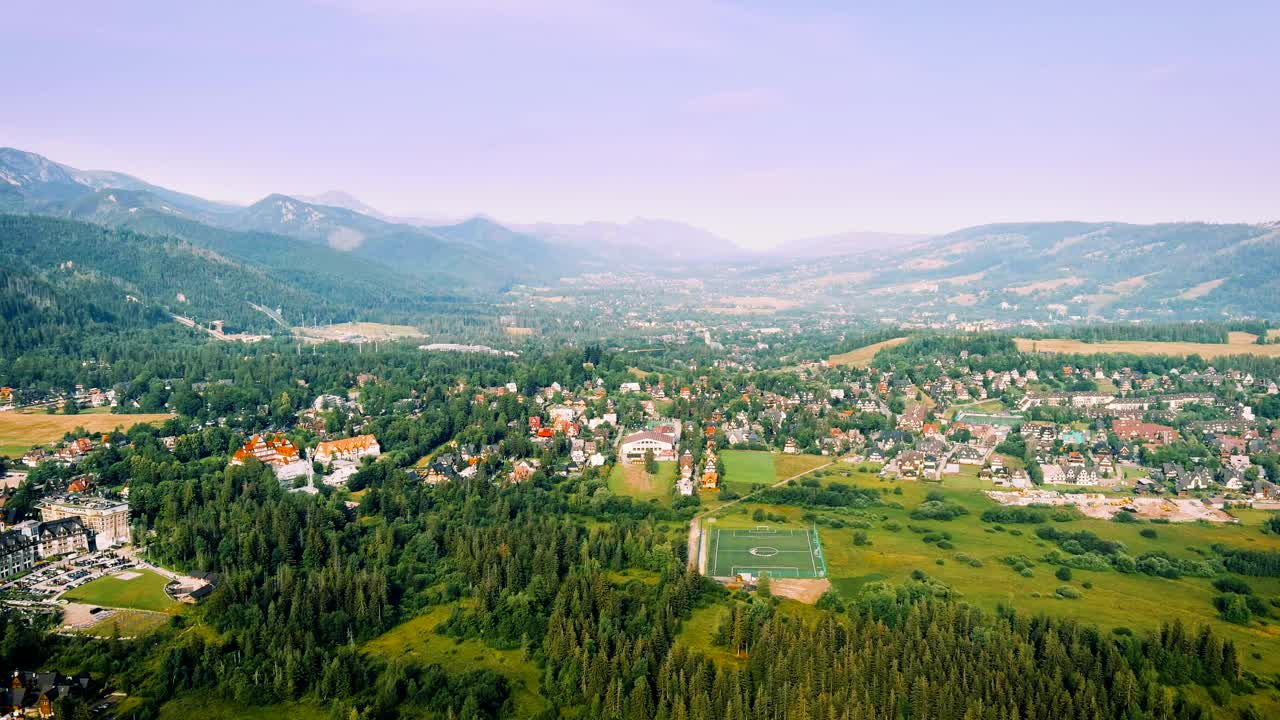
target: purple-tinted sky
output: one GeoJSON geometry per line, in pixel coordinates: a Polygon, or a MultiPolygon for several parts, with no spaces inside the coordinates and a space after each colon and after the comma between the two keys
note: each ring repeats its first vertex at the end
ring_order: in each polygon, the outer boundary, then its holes
{"type": "Polygon", "coordinates": [[[666,217],[696,223],[750,246],[851,229],[934,232],[998,220],[1066,219],[1262,221],[1280,219],[1279,3],[1074,2],[1040,3],[668,2],[326,0],[314,2],[126,2],[34,2],[6,4],[0,58],[0,141],[83,168],[122,170],[160,184],[219,199],[248,202],[274,191],[303,194],[341,188],[388,212],[431,215],[486,213],[510,222],[666,217]]]}

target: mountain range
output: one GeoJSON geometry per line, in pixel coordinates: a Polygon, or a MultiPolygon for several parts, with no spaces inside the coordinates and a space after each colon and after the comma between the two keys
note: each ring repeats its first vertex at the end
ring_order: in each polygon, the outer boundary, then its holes
{"type": "MultiPolygon", "coordinates": [[[[405,313],[438,302],[488,302],[513,284],[546,285],[585,271],[634,270],[700,277],[701,265],[709,261],[744,268],[729,287],[708,286],[710,292],[786,296],[798,305],[834,302],[848,308],[930,315],[987,317],[998,311],[1087,318],[1266,316],[1280,315],[1273,301],[1280,293],[1280,226],[1269,224],[1029,222],[978,226],[935,237],[907,234],[852,232],[792,241],[769,253],[751,253],[707,230],[669,220],[637,219],[623,223],[505,225],[485,216],[449,221],[390,216],[340,190],[309,197],[273,194],[247,206],[211,201],[117,172],[80,170],[30,152],[0,147],[0,212],[48,216],[170,239],[167,247],[196,248],[253,272],[265,272],[301,291],[327,294],[326,312],[333,317],[363,309],[405,313]]],[[[296,320],[307,309],[285,309],[296,320]]],[[[271,296],[255,302],[273,306],[271,296]]],[[[0,238],[2,254],[10,238],[0,238]]]]}

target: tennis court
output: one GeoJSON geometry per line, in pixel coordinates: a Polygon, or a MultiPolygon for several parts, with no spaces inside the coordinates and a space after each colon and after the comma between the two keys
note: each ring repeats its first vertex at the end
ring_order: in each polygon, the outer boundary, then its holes
{"type": "Polygon", "coordinates": [[[826,576],[825,564],[816,530],[806,529],[784,529],[768,526],[759,526],[752,528],[729,528],[713,530],[708,549],[709,562],[707,572],[711,577],[730,577],[740,574],[759,576],[766,573],[775,578],[817,578],[826,576]]]}

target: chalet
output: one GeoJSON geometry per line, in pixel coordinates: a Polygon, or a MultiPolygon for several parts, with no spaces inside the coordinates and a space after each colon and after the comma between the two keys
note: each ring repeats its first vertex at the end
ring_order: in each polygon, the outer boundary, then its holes
{"type": "Polygon", "coordinates": [[[1069,467],[1065,470],[1064,479],[1067,484],[1082,486],[1097,486],[1099,483],[1099,477],[1097,471],[1091,468],[1083,467],[1069,467]]]}
{"type": "Polygon", "coordinates": [[[57,456],[60,461],[68,463],[73,463],[78,462],[94,449],[94,445],[92,441],[87,438],[80,438],[70,441],[66,446],[57,450],[57,456]]]}
{"type": "Polygon", "coordinates": [[[41,559],[69,553],[86,551],[90,549],[91,534],[79,517],[67,517],[61,519],[38,523],[34,529],[34,538],[37,543],[37,552],[41,559]]]}
{"type": "Polygon", "coordinates": [[[1212,481],[1212,473],[1208,470],[1204,468],[1198,468],[1189,472],[1181,472],[1175,482],[1175,489],[1180,494],[1184,494],[1194,490],[1204,490],[1209,488],[1212,481]]]}
{"type": "Polygon", "coordinates": [[[717,457],[713,451],[709,451],[705,459],[703,471],[701,478],[701,485],[702,489],[712,490],[719,487],[719,479],[717,457]]]}
{"type": "Polygon", "coordinates": [[[980,449],[976,447],[968,445],[961,445],[952,453],[952,460],[957,463],[968,465],[982,465],[985,459],[985,453],[980,449]]]}
{"type": "Polygon", "coordinates": [[[378,457],[380,453],[380,446],[375,436],[370,434],[366,434],[348,438],[318,443],[313,459],[325,465],[336,460],[357,461],[363,457],[378,457]]]}
{"type": "Polygon", "coordinates": [[[679,461],[680,479],[691,479],[694,471],[694,461],[691,452],[686,449],[681,456],[679,461]]]}
{"type": "Polygon", "coordinates": [[[1055,464],[1046,464],[1041,466],[1042,470],[1042,478],[1044,484],[1062,484],[1066,482],[1066,474],[1062,466],[1055,464]]]}
{"type": "Polygon", "coordinates": [[[50,718],[55,717],[55,705],[65,698],[72,697],[86,698],[89,693],[91,682],[89,676],[83,673],[75,677],[65,676],[50,672],[14,671],[12,676],[0,691],[0,708],[6,717],[20,718],[27,717],[50,718]]]}
{"type": "Polygon", "coordinates": [[[295,462],[299,459],[299,451],[296,445],[282,435],[278,435],[268,438],[261,435],[254,435],[240,448],[235,451],[230,462],[231,465],[242,465],[252,457],[268,465],[282,466],[295,462]]]}
{"type": "Polygon", "coordinates": [[[526,460],[519,460],[513,463],[513,468],[508,478],[515,483],[519,483],[529,479],[537,471],[539,464],[538,459],[530,459],[526,460]]]}
{"type": "Polygon", "coordinates": [[[0,579],[6,578],[29,571],[34,565],[38,557],[38,543],[26,534],[20,531],[9,531],[0,533],[0,579]]]}
{"type": "Polygon", "coordinates": [[[918,432],[922,430],[925,418],[927,415],[927,408],[923,405],[915,405],[905,410],[898,418],[896,427],[900,430],[918,432]]]}
{"type": "Polygon", "coordinates": [[[782,452],[785,454],[797,454],[799,451],[797,444],[793,438],[788,438],[786,441],[782,452]]]}
{"type": "Polygon", "coordinates": [[[1178,431],[1173,427],[1151,423],[1126,420],[1115,420],[1112,424],[1112,431],[1122,439],[1131,440],[1140,440],[1153,445],[1162,445],[1176,441],[1178,437],[1178,431]]]}

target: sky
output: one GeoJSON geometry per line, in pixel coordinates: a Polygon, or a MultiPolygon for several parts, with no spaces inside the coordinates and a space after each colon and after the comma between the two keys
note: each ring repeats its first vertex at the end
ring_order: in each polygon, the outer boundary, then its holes
{"type": "Polygon", "coordinates": [[[8,30],[0,50],[0,145],[16,146],[83,169],[112,169],[213,199],[249,203],[273,192],[308,194],[341,189],[388,213],[437,217],[484,213],[510,223],[669,218],[701,226],[750,247],[851,230],[938,233],[987,222],[1025,220],[1280,221],[1280,55],[1274,43],[1280,3],[791,2],[398,0],[321,0],[290,2],[85,2],[11,3],[3,12],[8,30]]]}

